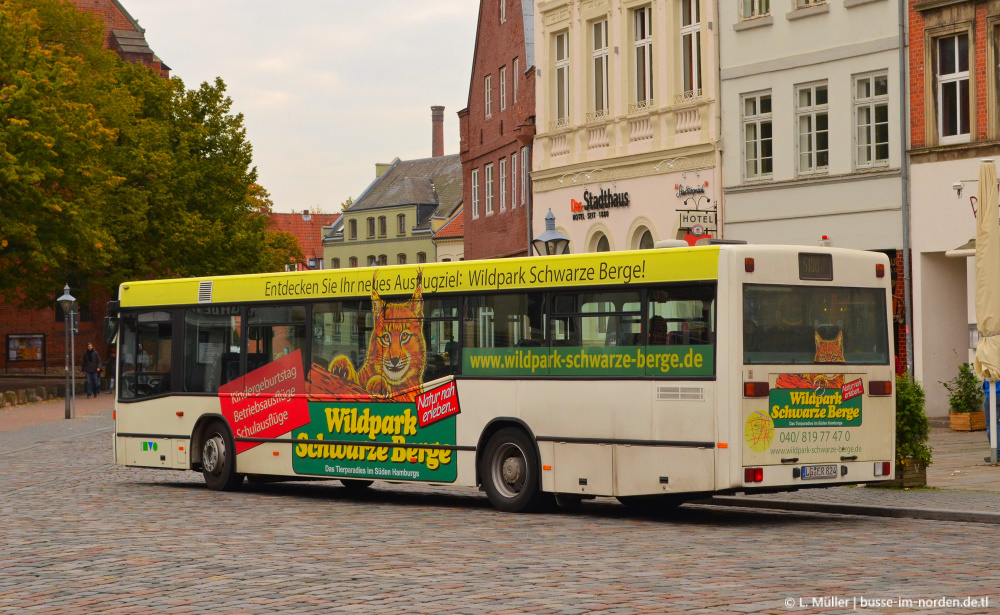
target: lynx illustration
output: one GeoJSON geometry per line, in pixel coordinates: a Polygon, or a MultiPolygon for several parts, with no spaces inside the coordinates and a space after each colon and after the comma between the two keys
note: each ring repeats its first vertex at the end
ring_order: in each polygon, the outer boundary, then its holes
{"type": "Polygon", "coordinates": [[[422,383],[426,364],[426,344],[423,334],[423,303],[420,279],[418,275],[416,289],[409,300],[399,303],[389,303],[381,299],[376,292],[372,292],[372,307],[374,323],[364,364],[357,369],[345,354],[334,356],[326,370],[315,364],[310,374],[313,394],[328,394],[403,400],[413,397],[419,392],[416,387],[422,383]]]}

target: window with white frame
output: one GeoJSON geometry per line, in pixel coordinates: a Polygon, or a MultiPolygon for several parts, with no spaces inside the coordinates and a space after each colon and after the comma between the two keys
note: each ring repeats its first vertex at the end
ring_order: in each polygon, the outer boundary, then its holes
{"type": "Polygon", "coordinates": [[[608,20],[605,19],[593,22],[592,32],[593,42],[593,79],[594,89],[593,106],[595,118],[607,116],[608,110],[608,20]]]}
{"type": "Polygon", "coordinates": [[[349,220],[349,238],[353,240],[353,239],[357,239],[357,220],[349,220]]]}
{"type": "Polygon", "coordinates": [[[500,94],[500,111],[506,110],[507,104],[506,87],[507,83],[506,74],[506,66],[499,68],[500,94]]]}
{"type": "Polygon", "coordinates": [[[940,144],[945,144],[970,141],[970,107],[969,36],[967,32],[955,35],[938,38],[936,42],[937,121],[940,144]]]}
{"type": "Polygon", "coordinates": [[[756,180],[769,179],[773,175],[772,119],[771,92],[749,94],[743,97],[742,102],[744,145],[743,153],[744,159],[744,179],[749,180],[756,180]]]}
{"type": "Polygon", "coordinates": [[[683,73],[683,90],[685,97],[698,97],[702,88],[701,61],[701,39],[700,0],[681,0],[681,33],[683,73]]]}
{"type": "Polygon", "coordinates": [[[500,16],[500,22],[503,23],[506,21],[506,8],[507,0],[499,0],[500,16]]]}
{"type": "Polygon", "coordinates": [[[633,10],[635,68],[636,104],[641,107],[649,106],[653,98],[653,85],[652,46],[653,42],[652,31],[652,9],[649,5],[633,10]]]}
{"type": "Polygon", "coordinates": [[[475,169],[471,171],[472,194],[472,219],[478,219],[479,215],[479,169],[475,169]]]}
{"type": "Polygon", "coordinates": [[[765,16],[770,14],[770,0],[742,0],[742,18],[745,20],[765,16]]]}
{"type": "Polygon", "coordinates": [[[568,32],[562,32],[554,36],[555,49],[556,95],[556,113],[557,123],[562,124],[568,123],[569,113],[569,36],[568,32]]]}
{"type": "Polygon", "coordinates": [[[520,200],[522,204],[527,205],[529,196],[528,194],[529,164],[529,147],[526,146],[521,149],[521,196],[520,200]]]}
{"type": "Polygon", "coordinates": [[[887,71],[881,73],[856,76],[854,80],[856,153],[855,162],[857,168],[867,168],[887,164],[889,160],[889,104],[887,71]]]}
{"type": "Polygon", "coordinates": [[[511,154],[511,160],[510,164],[511,170],[511,210],[513,210],[517,207],[518,195],[518,191],[517,176],[518,172],[517,159],[517,152],[511,154]]]}
{"type": "Polygon", "coordinates": [[[493,163],[485,165],[485,180],[486,214],[488,216],[494,214],[493,183],[493,163]]]}
{"type": "Polygon", "coordinates": [[[491,75],[486,75],[484,82],[485,104],[485,117],[489,118],[492,114],[492,100],[491,75]]]}
{"type": "Polygon", "coordinates": [[[518,99],[518,85],[520,73],[519,68],[519,59],[515,58],[513,61],[512,88],[513,90],[513,102],[516,103],[518,99]]]}
{"type": "Polygon", "coordinates": [[[796,0],[796,8],[805,8],[822,4],[826,4],[828,0],[796,0]]]}
{"type": "Polygon", "coordinates": [[[499,159],[499,208],[500,212],[506,212],[506,187],[507,189],[506,157],[499,159]]]}
{"type": "Polygon", "coordinates": [[[798,86],[796,90],[796,116],[798,140],[798,173],[805,174],[827,171],[829,164],[828,101],[827,83],[824,82],[798,86]]]}

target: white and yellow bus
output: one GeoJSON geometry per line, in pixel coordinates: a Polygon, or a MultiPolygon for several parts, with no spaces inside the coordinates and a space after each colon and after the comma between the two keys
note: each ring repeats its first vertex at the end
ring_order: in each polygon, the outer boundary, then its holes
{"type": "Polygon", "coordinates": [[[526,511],[554,498],[560,502],[610,495],[629,505],[665,506],[714,494],[775,491],[879,481],[894,476],[894,370],[890,348],[890,284],[886,255],[850,250],[786,246],[714,245],[686,248],[125,283],[110,308],[109,329],[118,328],[118,383],[113,454],[118,465],[200,471],[211,489],[233,490],[245,481],[329,477],[357,490],[378,480],[482,487],[497,509],[526,511]]]}

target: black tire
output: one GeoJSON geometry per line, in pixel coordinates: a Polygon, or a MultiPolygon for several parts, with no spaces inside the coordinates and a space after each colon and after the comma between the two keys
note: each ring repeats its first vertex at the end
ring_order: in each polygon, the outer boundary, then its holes
{"type": "Polygon", "coordinates": [[[357,492],[364,491],[372,485],[374,481],[361,479],[339,479],[343,486],[350,492],[357,492]]]}
{"type": "Polygon", "coordinates": [[[523,430],[513,427],[506,427],[494,434],[487,443],[480,461],[480,474],[485,492],[495,508],[505,512],[530,512],[538,509],[545,499],[540,489],[540,469],[534,446],[530,438],[523,430]]]}
{"type": "Polygon", "coordinates": [[[220,491],[232,491],[238,489],[243,482],[244,476],[236,472],[236,453],[234,443],[229,429],[222,421],[214,420],[207,425],[203,433],[201,457],[202,472],[209,489],[220,491]]]}

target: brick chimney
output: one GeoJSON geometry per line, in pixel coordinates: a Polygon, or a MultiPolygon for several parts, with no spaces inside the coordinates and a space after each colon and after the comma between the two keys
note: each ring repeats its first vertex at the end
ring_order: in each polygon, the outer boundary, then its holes
{"type": "Polygon", "coordinates": [[[431,106],[432,116],[432,157],[439,157],[444,155],[444,138],[443,134],[444,112],[445,106],[431,106]]]}

